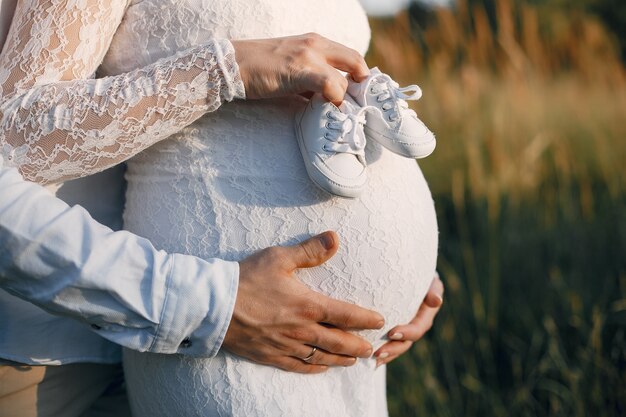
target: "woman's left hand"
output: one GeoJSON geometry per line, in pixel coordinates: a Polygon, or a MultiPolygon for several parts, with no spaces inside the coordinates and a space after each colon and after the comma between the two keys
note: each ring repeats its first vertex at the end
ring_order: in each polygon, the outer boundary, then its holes
{"type": "Polygon", "coordinates": [[[434,319],[442,306],[443,300],[444,286],[437,273],[426,296],[415,317],[409,324],[397,326],[392,329],[388,332],[388,337],[392,340],[385,344],[374,353],[374,356],[377,360],[377,367],[390,362],[406,352],[412,347],[413,343],[419,340],[432,327],[434,319]]]}

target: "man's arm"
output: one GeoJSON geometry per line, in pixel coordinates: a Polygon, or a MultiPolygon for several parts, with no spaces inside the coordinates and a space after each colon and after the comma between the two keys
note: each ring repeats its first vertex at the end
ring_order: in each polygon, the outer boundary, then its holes
{"type": "Polygon", "coordinates": [[[3,169],[0,155],[0,287],[55,314],[75,318],[88,324],[103,337],[134,350],[208,357],[215,355],[221,346],[253,361],[295,372],[308,373],[323,372],[329,366],[348,366],[354,364],[356,357],[369,357],[372,352],[371,344],[345,330],[382,328],[384,321],[379,314],[347,303],[331,299],[309,289],[292,274],[297,269],[321,265],[336,253],[339,243],[336,235],[330,231],[293,246],[268,248],[238,263],[215,259],[206,261],[190,256],[157,251],[147,240],[126,232],[114,232],[98,223],[81,207],[71,208],[38,185],[24,181],[16,169],[3,169]],[[317,348],[314,356],[308,359],[313,347],[317,348]]]}
{"type": "Polygon", "coordinates": [[[78,206],[71,208],[41,187],[23,180],[16,169],[3,169],[0,160],[0,287],[55,314],[69,316],[87,323],[103,337],[134,350],[165,353],[182,353],[193,356],[214,356],[220,347],[232,315],[237,291],[239,271],[238,263],[214,259],[207,261],[195,257],[158,251],[147,240],[126,232],[114,232],[93,220],[85,210],[78,206]]]}

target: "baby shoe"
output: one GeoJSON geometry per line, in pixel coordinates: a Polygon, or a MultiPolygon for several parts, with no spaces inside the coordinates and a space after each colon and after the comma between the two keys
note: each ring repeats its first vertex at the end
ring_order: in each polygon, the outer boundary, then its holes
{"type": "Polygon", "coordinates": [[[408,106],[407,100],[418,100],[422,94],[421,90],[416,84],[402,88],[388,75],[383,73],[377,68],[372,68],[370,77],[359,83],[349,80],[348,94],[363,108],[368,108],[365,128],[366,138],[375,140],[388,149],[400,155],[411,158],[425,158],[435,150],[436,140],[434,135],[408,106]]]}
{"type": "Polygon", "coordinates": [[[360,108],[350,97],[346,97],[340,108],[327,101],[320,95],[316,93],[310,100],[306,107],[297,113],[295,119],[296,134],[307,172],[312,181],[325,191],[338,196],[350,198],[355,198],[359,196],[365,186],[367,178],[364,151],[366,141],[363,126],[365,122],[365,109],[360,108]]]}

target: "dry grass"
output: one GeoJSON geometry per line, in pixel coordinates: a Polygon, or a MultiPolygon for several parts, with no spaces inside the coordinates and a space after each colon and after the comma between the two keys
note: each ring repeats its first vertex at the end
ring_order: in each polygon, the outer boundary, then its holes
{"type": "Polygon", "coordinates": [[[369,60],[402,82],[421,84],[425,95],[415,108],[439,138],[435,154],[420,164],[432,187],[438,210],[441,233],[440,269],[447,283],[446,306],[430,336],[390,369],[390,408],[393,416],[614,416],[626,414],[626,76],[612,36],[591,16],[499,0],[494,28],[481,6],[470,9],[460,0],[455,10],[439,9],[418,36],[412,33],[408,15],[372,22],[374,37],[369,60]]]}

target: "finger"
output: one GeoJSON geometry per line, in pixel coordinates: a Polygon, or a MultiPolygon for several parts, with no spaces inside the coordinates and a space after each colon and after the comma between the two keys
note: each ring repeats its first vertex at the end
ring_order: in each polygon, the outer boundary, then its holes
{"type": "Polygon", "coordinates": [[[361,82],[370,75],[370,71],[363,56],[355,50],[333,41],[328,40],[328,47],[323,52],[329,64],[330,65],[338,69],[349,73],[355,82],[361,82]]]}
{"type": "Polygon", "coordinates": [[[381,329],[384,325],[384,318],[378,313],[346,302],[340,301],[318,294],[317,297],[321,306],[320,315],[318,322],[326,323],[342,329],[381,329]]]}
{"type": "Polygon", "coordinates": [[[336,69],[329,67],[327,73],[326,80],[322,86],[322,95],[330,102],[331,102],[337,106],[340,106],[344,99],[348,88],[348,82],[344,76],[339,73],[336,69]]]}
{"type": "MultiPolygon", "coordinates": [[[[354,357],[368,358],[372,356],[373,350],[371,344],[359,337],[351,334],[339,329],[326,327],[319,324],[313,340],[304,342],[320,349],[333,354],[354,357]]],[[[309,351],[307,355],[311,353],[309,351]]]]}
{"type": "Polygon", "coordinates": [[[316,349],[312,356],[306,360],[303,359],[311,355],[311,347],[307,345],[302,345],[299,353],[295,357],[302,360],[307,363],[311,364],[333,366],[339,366],[346,367],[354,365],[358,359],[354,357],[342,355],[336,355],[325,351],[321,349],[316,349]]]}
{"type": "Polygon", "coordinates": [[[304,241],[296,245],[284,247],[282,252],[285,258],[287,268],[292,271],[298,268],[307,268],[321,265],[333,256],[337,252],[339,244],[339,239],[335,232],[328,231],[304,241]]]}
{"type": "Polygon", "coordinates": [[[416,341],[423,336],[424,333],[430,329],[435,318],[439,311],[443,301],[441,294],[443,294],[444,288],[442,283],[437,274],[425,299],[420,307],[416,316],[409,324],[393,327],[388,333],[388,337],[393,340],[409,340],[416,341]],[[431,297],[430,301],[427,299],[431,297]]]}
{"type": "Polygon", "coordinates": [[[348,86],[348,82],[345,77],[340,74],[336,69],[329,65],[325,65],[315,73],[310,75],[310,79],[312,84],[311,88],[313,91],[321,93],[328,101],[338,106],[343,102],[348,86]]]}
{"type": "Polygon", "coordinates": [[[306,374],[315,374],[322,373],[328,370],[328,366],[324,365],[312,364],[306,363],[299,359],[291,357],[279,357],[273,361],[265,363],[267,365],[274,366],[289,372],[292,372],[306,374]]]}
{"type": "Polygon", "coordinates": [[[424,303],[429,307],[433,308],[437,308],[441,306],[443,304],[443,300],[442,296],[434,292],[428,292],[424,300],[424,303]]]}
{"type": "Polygon", "coordinates": [[[415,342],[422,338],[425,333],[432,327],[434,319],[439,309],[428,308],[421,311],[408,325],[398,326],[389,332],[389,338],[393,340],[406,340],[415,342]]]}
{"type": "Polygon", "coordinates": [[[377,364],[379,361],[382,362],[387,363],[407,352],[412,346],[414,342],[408,341],[393,341],[387,343],[377,350],[374,356],[377,360],[377,364]]]}
{"type": "Polygon", "coordinates": [[[440,307],[443,303],[443,299],[444,287],[442,282],[437,273],[434,279],[424,300],[424,303],[430,307],[435,308],[440,307]]]}

